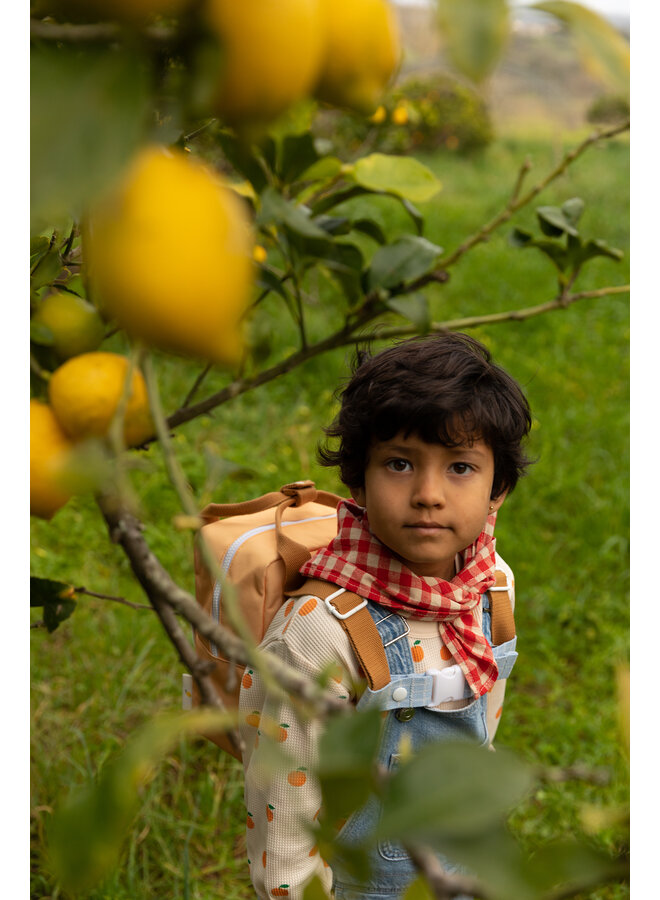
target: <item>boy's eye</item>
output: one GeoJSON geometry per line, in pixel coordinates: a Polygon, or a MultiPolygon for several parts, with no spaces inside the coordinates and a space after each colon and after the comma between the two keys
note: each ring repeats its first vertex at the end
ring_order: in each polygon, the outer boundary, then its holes
{"type": "Polygon", "coordinates": [[[452,464],[451,468],[454,473],[459,475],[463,475],[468,474],[474,469],[470,464],[462,462],[457,462],[452,464]]]}
{"type": "Polygon", "coordinates": [[[398,472],[402,472],[406,471],[410,468],[410,464],[407,460],[399,458],[395,458],[397,459],[392,459],[387,462],[387,467],[393,471],[398,472]]]}

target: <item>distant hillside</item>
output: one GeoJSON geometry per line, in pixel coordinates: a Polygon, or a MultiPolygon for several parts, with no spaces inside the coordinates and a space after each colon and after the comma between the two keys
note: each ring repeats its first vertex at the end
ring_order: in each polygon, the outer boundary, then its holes
{"type": "MultiPolygon", "coordinates": [[[[602,85],[589,76],[580,65],[570,37],[560,26],[529,10],[518,10],[514,19],[512,39],[502,60],[486,89],[488,101],[496,122],[502,127],[513,128],[522,123],[572,129],[584,124],[586,112],[593,100],[604,93],[602,85]]],[[[442,49],[440,36],[434,21],[433,10],[425,6],[406,5],[395,7],[401,27],[404,49],[404,59],[400,80],[414,73],[425,73],[448,68],[442,49]]],[[[619,23],[620,30],[627,35],[630,20],[622,19],[619,23]]]]}

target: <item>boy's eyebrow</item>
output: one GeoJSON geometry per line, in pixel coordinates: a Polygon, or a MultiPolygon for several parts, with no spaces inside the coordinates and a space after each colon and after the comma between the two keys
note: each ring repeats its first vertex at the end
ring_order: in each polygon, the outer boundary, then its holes
{"type": "MultiPolygon", "coordinates": [[[[372,449],[382,452],[399,454],[403,456],[416,452],[417,446],[413,444],[406,444],[384,441],[376,444],[372,449]]],[[[455,446],[439,445],[444,447],[448,451],[457,455],[461,455],[470,454],[477,457],[483,457],[487,456],[487,451],[485,447],[478,446],[475,444],[460,444],[455,446]]]]}

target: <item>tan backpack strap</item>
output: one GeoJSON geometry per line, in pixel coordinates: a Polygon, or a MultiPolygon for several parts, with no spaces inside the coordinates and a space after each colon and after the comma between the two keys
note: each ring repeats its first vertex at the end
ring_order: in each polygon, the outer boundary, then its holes
{"type": "MultiPolygon", "coordinates": [[[[391,679],[385,651],[382,640],[371,615],[366,607],[366,601],[357,595],[346,591],[329,601],[328,605],[334,608],[333,614],[338,620],[348,637],[359,664],[364,672],[369,686],[373,690],[379,690],[387,685],[391,679]]],[[[318,597],[324,601],[338,590],[336,585],[311,578],[299,588],[288,595],[297,596],[308,594],[318,597]]]]}
{"type": "Polygon", "coordinates": [[[489,590],[491,613],[491,632],[493,645],[498,645],[513,639],[516,634],[513,610],[508,588],[507,574],[500,570],[495,571],[495,585],[489,590]]]}

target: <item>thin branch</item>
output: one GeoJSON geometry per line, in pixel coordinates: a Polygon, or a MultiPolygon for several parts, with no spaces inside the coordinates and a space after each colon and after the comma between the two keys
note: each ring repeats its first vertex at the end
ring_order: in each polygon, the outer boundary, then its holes
{"type": "Polygon", "coordinates": [[[91,591],[84,587],[74,587],[74,594],[81,594],[95,598],[102,599],[125,605],[133,609],[142,610],[155,611],[152,606],[141,604],[137,604],[127,600],[124,598],[91,591]]]}
{"type": "MultiPolygon", "coordinates": [[[[96,43],[111,43],[121,38],[125,30],[119,25],[112,23],[85,23],[81,24],[67,23],[62,24],[51,21],[45,21],[30,19],[30,39],[63,43],[89,44],[96,43]]],[[[176,39],[176,33],[173,29],[160,26],[151,26],[140,29],[140,33],[151,42],[160,45],[169,45],[176,39]]]]}
{"type": "MultiPolygon", "coordinates": [[[[208,616],[196,601],[194,597],[177,585],[149,547],[142,533],[142,525],[136,517],[118,505],[116,496],[97,496],[97,502],[109,529],[111,539],[122,547],[137,579],[152,603],[165,603],[192,625],[201,636],[219,647],[223,656],[242,664],[254,664],[254,658],[247,653],[243,641],[208,616]]],[[[275,657],[268,656],[268,666],[271,674],[287,691],[313,706],[321,714],[345,709],[345,702],[337,699],[275,657]]],[[[259,655],[260,664],[264,654],[259,655]]]]}
{"type": "MultiPolygon", "coordinates": [[[[194,405],[179,409],[167,419],[168,428],[172,429],[214,409],[242,394],[252,390],[289,372],[308,360],[331,350],[365,341],[365,332],[356,333],[357,325],[351,323],[321,341],[293,353],[273,366],[248,379],[237,379],[221,390],[194,405]]],[[[629,292],[629,285],[625,285],[580,292],[566,296],[562,295],[549,302],[532,307],[504,312],[457,319],[431,324],[430,332],[438,333],[490,324],[497,324],[509,321],[521,321],[548,312],[565,308],[578,300],[595,298],[629,292]]],[[[380,340],[410,336],[418,333],[419,329],[413,325],[379,330],[369,337],[380,340]]],[[[365,311],[360,321],[361,327],[369,323],[380,311],[365,311]]]]}
{"type": "Polygon", "coordinates": [[[564,767],[539,767],[536,773],[538,780],[548,783],[563,783],[569,781],[578,781],[603,786],[609,784],[612,779],[611,772],[605,768],[591,768],[581,763],[577,763],[572,765],[564,767]]]}
{"type": "Polygon", "coordinates": [[[490,900],[495,896],[478,880],[470,876],[446,873],[435,854],[430,848],[410,845],[405,845],[405,848],[418,871],[424,876],[437,900],[451,900],[455,897],[463,895],[477,897],[481,900],[490,900]]]}
{"type": "MultiPolygon", "coordinates": [[[[430,333],[441,333],[484,325],[499,324],[512,321],[522,321],[539,315],[558,310],[565,309],[577,301],[602,297],[610,295],[629,293],[630,285],[622,285],[571,294],[560,293],[554,300],[531,307],[515,310],[510,310],[499,313],[453,319],[438,323],[432,323],[429,329],[430,333]]],[[[396,338],[404,338],[419,333],[419,329],[412,325],[379,330],[372,336],[379,340],[388,340],[396,338]]],[[[350,338],[350,343],[358,343],[364,340],[364,335],[357,335],[350,338]]]]}
{"type": "Polygon", "coordinates": [[[510,199],[505,208],[489,222],[483,225],[479,230],[469,237],[451,254],[440,261],[439,268],[448,268],[453,265],[464,255],[476,245],[487,240],[493,232],[512,217],[514,213],[530,202],[553,181],[566,171],[569,166],[592,145],[602,140],[606,140],[630,129],[630,119],[625,122],[594,132],[579,145],[566,153],[558,165],[531,189],[519,199],[517,195],[522,184],[523,170],[520,171],[510,199]]]}
{"type": "Polygon", "coordinates": [[[44,369],[38,362],[32,353],[30,353],[30,369],[40,378],[47,383],[51,377],[51,373],[44,369]]]}
{"type": "Polygon", "coordinates": [[[188,407],[190,403],[208,374],[213,368],[213,364],[208,363],[203,369],[197,377],[194,383],[185,398],[182,404],[182,408],[188,407]]]}

